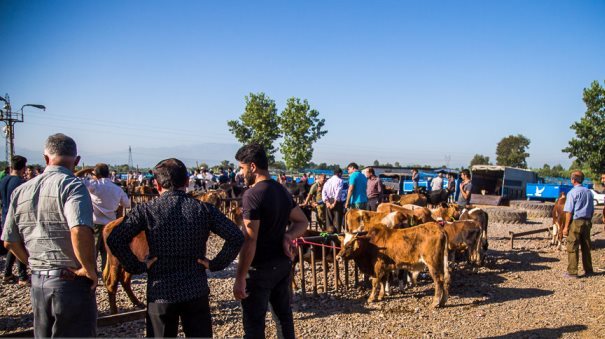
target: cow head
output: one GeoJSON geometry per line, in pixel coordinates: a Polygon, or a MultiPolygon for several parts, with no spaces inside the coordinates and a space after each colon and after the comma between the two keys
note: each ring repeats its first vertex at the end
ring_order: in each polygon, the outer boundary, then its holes
{"type": "Polygon", "coordinates": [[[345,232],[345,237],[338,237],[341,245],[341,249],[338,255],[344,259],[351,259],[355,257],[360,247],[359,241],[367,239],[367,236],[360,235],[357,233],[353,233],[345,232]]]}
{"type": "Polygon", "coordinates": [[[461,212],[458,204],[453,204],[441,203],[438,208],[436,213],[442,220],[450,222],[452,221],[459,220],[461,215],[461,212]]]}

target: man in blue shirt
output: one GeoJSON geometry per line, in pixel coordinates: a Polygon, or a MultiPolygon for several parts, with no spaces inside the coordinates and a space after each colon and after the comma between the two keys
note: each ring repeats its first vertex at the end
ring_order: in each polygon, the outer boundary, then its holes
{"type": "Polygon", "coordinates": [[[348,165],[347,167],[349,175],[349,186],[346,200],[345,201],[345,208],[349,208],[360,209],[364,210],[367,209],[367,178],[359,170],[359,166],[353,162],[348,165]]]}
{"type": "Polygon", "coordinates": [[[567,236],[568,268],[565,276],[569,278],[577,278],[578,275],[579,249],[581,249],[582,261],[585,275],[589,275],[593,274],[593,270],[590,250],[591,246],[590,235],[592,225],[591,221],[594,209],[592,192],[582,185],[584,178],[584,173],[578,170],[571,173],[571,181],[574,186],[568,193],[566,202],[564,208],[566,215],[566,221],[563,230],[563,236],[567,236]]]}
{"type": "MultiPolygon", "coordinates": [[[[24,183],[23,177],[26,167],[27,158],[18,155],[14,155],[11,160],[11,165],[9,174],[0,180],[0,195],[2,202],[2,217],[0,227],[0,233],[5,221],[9,207],[11,195],[15,188],[24,183]]],[[[17,278],[12,274],[12,270],[17,257],[11,252],[8,252],[6,258],[3,282],[7,283],[14,282],[17,278]]],[[[18,265],[19,285],[25,285],[29,284],[26,264],[17,260],[18,265]]]]}

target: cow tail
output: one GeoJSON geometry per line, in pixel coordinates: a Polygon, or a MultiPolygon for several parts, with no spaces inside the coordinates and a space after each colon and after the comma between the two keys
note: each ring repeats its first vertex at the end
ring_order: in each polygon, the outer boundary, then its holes
{"type": "Polygon", "coordinates": [[[446,293],[449,289],[450,281],[449,260],[448,238],[447,233],[443,232],[444,239],[443,250],[443,259],[444,277],[445,287],[446,293]]]}
{"type": "Polygon", "coordinates": [[[485,211],[484,213],[485,219],[485,223],[481,225],[482,227],[482,240],[481,240],[484,253],[485,252],[487,252],[488,248],[488,237],[487,230],[489,221],[489,216],[485,211]]]}

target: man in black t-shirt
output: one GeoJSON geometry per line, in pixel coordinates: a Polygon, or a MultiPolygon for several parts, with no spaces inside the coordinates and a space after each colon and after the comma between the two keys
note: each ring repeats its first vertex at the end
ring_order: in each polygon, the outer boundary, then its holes
{"type": "Polygon", "coordinates": [[[303,234],[308,225],[308,221],[301,209],[296,205],[292,197],[283,185],[271,179],[268,169],[268,161],[264,148],[257,144],[250,144],[239,149],[235,157],[239,164],[245,183],[249,188],[243,195],[244,244],[240,252],[233,295],[242,303],[245,338],[265,338],[265,317],[269,301],[273,310],[279,337],[290,338],[295,338],[292,310],[289,301],[289,292],[291,261],[293,257],[292,241],[303,234]]]}

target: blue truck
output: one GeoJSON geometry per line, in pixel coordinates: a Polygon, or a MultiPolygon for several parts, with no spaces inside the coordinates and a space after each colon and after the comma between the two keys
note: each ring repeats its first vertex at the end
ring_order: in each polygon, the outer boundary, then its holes
{"type": "Polygon", "coordinates": [[[561,193],[567,193],[573,187],[572,185],[552,183],[527,183],[526,188],[526,194],[527,200],[554,201],[559,197],[561,193]]]}

